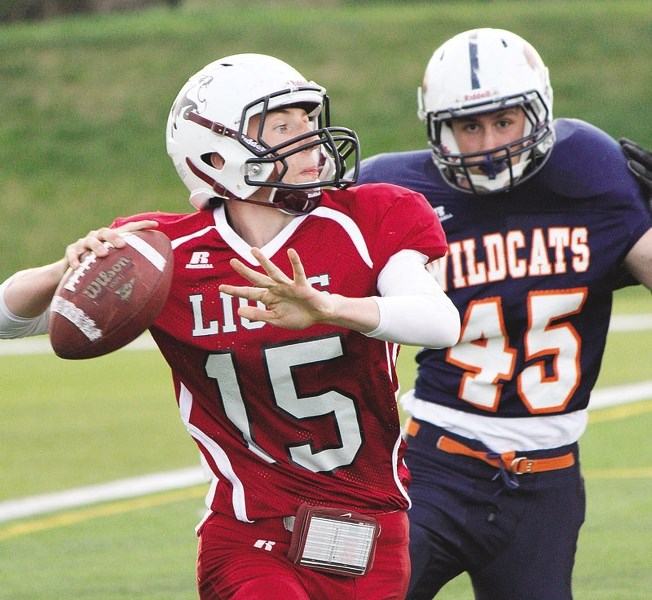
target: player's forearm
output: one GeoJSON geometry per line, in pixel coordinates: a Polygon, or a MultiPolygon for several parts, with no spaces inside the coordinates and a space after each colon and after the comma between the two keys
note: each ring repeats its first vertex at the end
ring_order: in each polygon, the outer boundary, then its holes
{"type": "Polygon", "coordinates": [[[460,319],[458,311],[450,299],[424,265],[426,257],[415,251],[403,250],[391,257],[381,272],[378,281],[379,297],[374,298],[380,309],[380,320],[377,328],[366,333],[371,337],[407,345],[440,348],[452,346],[457,342],[460,332],[460,319]]]}
{"type": "Polygon", "coordinates": [[[436,293],[425,293],[406,296],[375,297],[380,309],[380,323],[376,329],[367,333],[370,337],[398,343],[403,345],[420,346],[431,348],[441,348],[453,346],[458,340],[460,332],[460,319],[458,311],[447,296],[440,290],[436,293]]]}
{"type": "Polygon", "coordinates": [[[30,269],[17,273],[4,291],[4,301],[8,310],[16,316],[24,318],[30,318],[38,316],[48,308],[58,284],[69,265],[64,258],[54,263],[40,267],[30,269]]]}
{"type": "Polygon", "coordinates": [[[630,251],[625,259],[625,265],[632,274],[641,283],[652,291],[652,229],[650,229],[637,242],[630,251]]]}
{"type": "Polygon", "coordinates": [[[380,311],[376,302],[371,298],[353,298],[342,296],[338,294],[329,294],[328,298],[331,303],[330,316],[323,318],[319,318],[318,322],[321,322],[342,327],[363,333],[367,333],[371,332],[377,328],[380,322],[380,311]]]}
{"type": "Polygon", "coordinates": [[[400,344],[436,348],[453,346],[459,338],[460,328],[459,313],[447,296],[440,289],[426,293],[386,297],[348,298],[337,295],[331,295],[334,309],[334,316],[324,322],[354,330],[375,338],[400,344]]]}

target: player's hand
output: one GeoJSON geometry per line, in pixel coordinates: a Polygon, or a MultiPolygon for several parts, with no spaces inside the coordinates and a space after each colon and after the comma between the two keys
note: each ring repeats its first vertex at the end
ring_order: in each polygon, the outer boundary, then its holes
{"type": "Polygon", "coordinates": [[[128,223],[118,228],[113,228],[104,227],[97,230],[93,230],[67,247],[65,253],[65,258],[67,265],[74,269],[80,266],[82,260],[88,252],[93,252],[99,257],[107,256],[108,252],[105,242],[110,244],[117,248],[124,247],[126,243],[120,236],[121,233],[137,231],[147,229],[154,229],[158,227],[158,222],[151,220],[141,220],[128,223]]]}
{"type": "Polygon", "coordinates": [[[308,283],[299,255],[291,248],[287,253],[293,272],[292,278],[288,277],[256,248],[252,248],[252,254],[263,268],[267,274],[260,273],[248,267],[237,259],[232,259],[230,263],[233,269],[249,281],[253,286],[244,286],[220,285],[220,291],[230,295],[255,301],[264,305],[264,309],[257,306],[243,306],[238,309],[238,315],[253,321],[262,321],[280,327],[291,329],[302,329],[319,322],[326,321],[334,315],[334,304],[330,295],[317,290],[308,283]]]}
{"type": "Polygon", "coordinates": [[[646,150],[636,143],[626,138],[620,138],[619,142],[628,160],[627,164],[629,169],[646,188],[649,194],[652,194],[652,152],[646,150]]]}

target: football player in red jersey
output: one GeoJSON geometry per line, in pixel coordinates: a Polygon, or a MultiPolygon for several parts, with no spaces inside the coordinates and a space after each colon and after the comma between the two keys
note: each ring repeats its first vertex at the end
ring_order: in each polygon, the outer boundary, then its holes
{"type": "Polygon", "coordinates": [[[102,252],[101,241],[118,242],[119,230],[156,226],[172,240],[175,270],[170,297],[150,331],[170,366],[182,420],[213,473],[205,517],[199,525],[198,586],[201,599],[401,599],[406,593],[409,575],[407,510],[409,474],[403,461],[404,449],[396,403],[397,383],[395,363],[399,343],[439,347],[451,346],[459,336],[459,314],[425,266],[446,253],[446,240],[435,214],[421,195],[393,185],[352,186],[359,166],[359,146],[353,130],[331,126],[325,90],[276,58],[245,53],[215,61],[188,80],[172,106],[167,126],[168,151],[197,211],[190,214],[153,213],[121,219],[67,247],[66,258],[48,267],[16,275],[3,285],[5,302],[0,301],[0,330],[18,335],[47,331],[47,303],[66,264],[74,265],[86,248],[102,252]],[[15,302],[24,283],[31,282],[29,310],[15,302]]]}
{"type": "MultiPolygon", "coordinates": [[[[420,95],[420,115],[427,124],[430,149],[382,154],[362,162],[359,183],[387,182],[406,186],[424,194],[440,217],[450,247],[446,258],[436,261],[441,284],[460,312],[463,325],[459,342],[449,349],[423,349],[417,356],[418,372],[414,390],[403,397],[403,405],[409,414],[407,464],[411,472],[410,549],[412,572],[408,599],[429,600],[450,580],[467,571],[477,600],[569,600],[575,551],[586,508],[577,442],[586,427],[588,401],[599,371],[608,329],[614,287],[622,284],[624,272],[652,289],[652,220],[641,189],[616,141],[595,127],[578,119],[552,119],[553,96],[547,69],[535,49],[520,37],[504,30],[477,29],[456,35],[435,51],[427,67],[420,95]]],[[[649,153],[625,143],[632,171],[645,184],[649,174],[649,153]]]]}

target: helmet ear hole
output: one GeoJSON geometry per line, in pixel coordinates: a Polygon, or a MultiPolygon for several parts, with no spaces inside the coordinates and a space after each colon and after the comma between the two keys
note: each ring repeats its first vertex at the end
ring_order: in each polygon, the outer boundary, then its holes
{"type": "Polygon", "coordinates": [[[204,163],[218,170],[220,170],[224,167],[225,163],[225,159],[220,153],[216,152],[202,154],[201,158],[204,163]]]}

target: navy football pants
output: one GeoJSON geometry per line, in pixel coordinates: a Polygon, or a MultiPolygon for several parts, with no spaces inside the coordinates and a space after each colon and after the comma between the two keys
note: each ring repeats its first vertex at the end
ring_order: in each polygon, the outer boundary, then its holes
{"type": "Polygon", "coordinates": [[[415,437],[409,436],[406,462],[413,476],[410,494],[413,505],[408,514],[410,521],[410,553],[412,573],[407,600],[430,600],[448,581],[467,571],[474,587],[476,600],[568,600],[572,599],[571,578],[579,531],[585,517],[585,494],[576,444],[553,451],[523,452],[533,459],[574,452],[576,461],[574,466],[558,470],[519,476],[503,472],[475,458],[447,453],[436,448],[438,438],[445,434],[475,449],[486,449],[480,444],[453,435],[421,421],[421,426],[415,437]],[[519,484],[516,488],[504,476],[519,484]]]}

